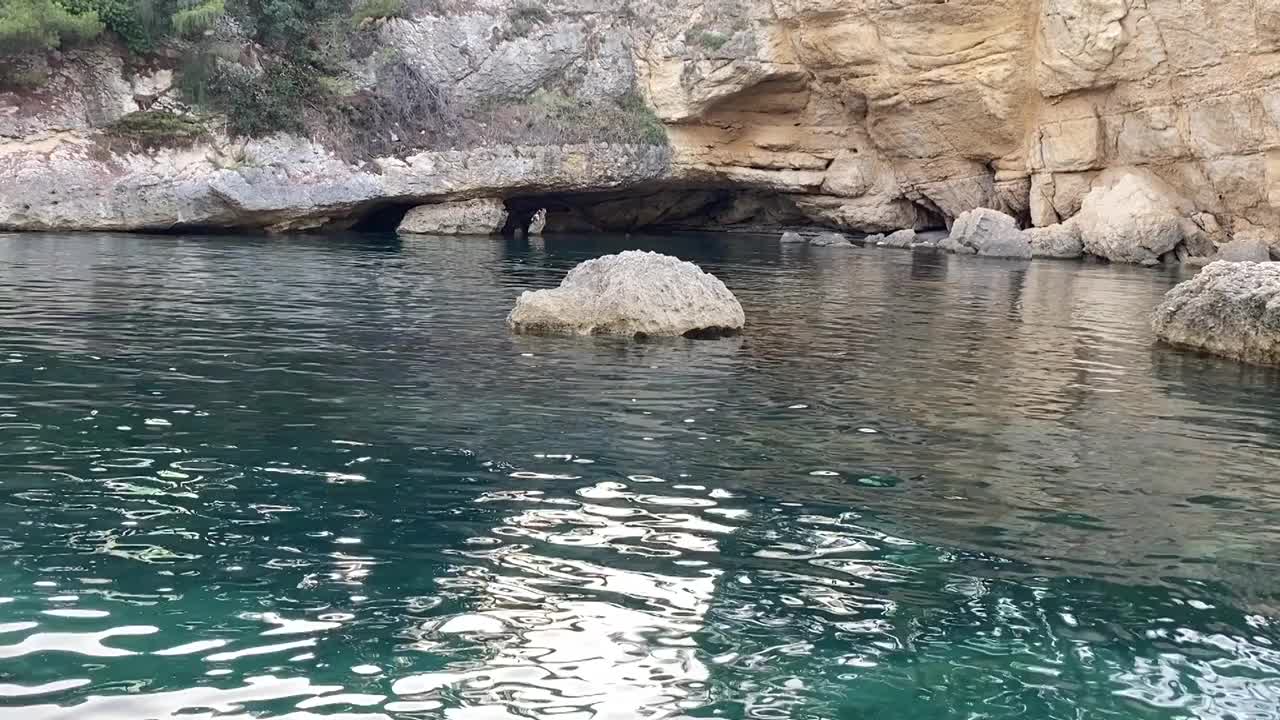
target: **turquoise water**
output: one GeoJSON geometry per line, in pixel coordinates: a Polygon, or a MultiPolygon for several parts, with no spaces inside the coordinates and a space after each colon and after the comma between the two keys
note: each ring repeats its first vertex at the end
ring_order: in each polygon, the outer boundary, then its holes
{"type": "Polygon", "coordinates": [[[1170,273],[1077,263],[1016,263],[888,251],[811,249],[741,238],[551,238],[529,245],[501,240],[78,236],[0,236],[0,718],[59,718],[550,718],[1280,718],[1280,374],[1154,346],[1145,315],[1177,278],[1170,273]],[[576,261],[633,245],[675,251],[719,275],[742,299],[751,326],[741,338],[655,342],[510,337],[502,319],[520,290],[554,285],[576,261]]]}

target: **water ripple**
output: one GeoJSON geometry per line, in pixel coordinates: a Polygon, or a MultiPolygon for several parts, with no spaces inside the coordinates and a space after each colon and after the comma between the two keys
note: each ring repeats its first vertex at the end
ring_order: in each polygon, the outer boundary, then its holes
{"type": "Polygon", "coordinates": [[[743,237],[481,239],[237,238],[0,235],[0,613],[0,715],[51,718],[660,718],[1013,717],[1280,718],[1280,529],[1279,376],[1270,371],[1154,347],[1145,317],[1176,275],[1134,268],[1066,263],[1013,263],[867,249],[834,256],[743,237]],[[723,278],[742,300],[751,324],[744,336],[718,342],[510,337],[501,320],[519,291],[552,286],[581,259],[636,244],[679,252],[723,278]]]}

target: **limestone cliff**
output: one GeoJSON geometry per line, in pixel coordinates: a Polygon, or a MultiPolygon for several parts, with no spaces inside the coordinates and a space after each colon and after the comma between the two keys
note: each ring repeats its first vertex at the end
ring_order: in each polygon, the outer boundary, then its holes
{"type": "Polygon", "coordinates": [[[612,3],[554,0],[548,20],[522,33],[505,32],[514,0],[484,0],[438,13],[384,22],[377,36],[464,106],[514,102],[552,86],[575,97],[620,96],[636,88],[666,126],[670,147],[609,144],[457,147],[353,160],[321,142],[284,137],[242,143],[219,139],[183,150],[126,151],[101,142],[99,128],[165,93],[173,72],[129,63],[108,49],[69,52],[59,60],[54,80],[35,93],[0,93],[0,228],[137,228],[182,225],[308,227],[350,222],[378,205],[494,195],[531,202],[554,201],[549,228],[589,225],[702,224],[760,226],[811,223],[864,232],[941,226],[977,206],[1003,210],[1028,225],[1047,226],[1073,218],[1105,171],[1130,171],[1173,195],[1185,221],[1180,239],[1204,252],[1234,236],[1280,245],[1280,4],[1270,0],[690,0],[612,3]]]}

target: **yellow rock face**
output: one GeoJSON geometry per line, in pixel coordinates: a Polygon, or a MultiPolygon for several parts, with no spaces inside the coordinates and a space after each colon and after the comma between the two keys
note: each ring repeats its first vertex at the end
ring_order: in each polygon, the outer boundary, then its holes
{"type": "Polygon", "coordinates": [[[759,0],[739,5],[730,18],[723,3],[686,2],[676,11],[682,27],[714,28],[726,42],[706,44],[702,35],[667,26],[636,48],[643,88],[670,129],[679,171],[695,179],[719,178],[798,195],[796,203],[817,219],[869,231],[948,221],[974,206],[997,208],[1041,227],[1073,217],[1103,169],[1136,166],[1159,177],[1200,212],[1215,216],[1228,232],[1263,233],[1274,248],[1280,245],[1280,171],[1280,0],[954,0],[943,2],[852,0],[759,0]]]}

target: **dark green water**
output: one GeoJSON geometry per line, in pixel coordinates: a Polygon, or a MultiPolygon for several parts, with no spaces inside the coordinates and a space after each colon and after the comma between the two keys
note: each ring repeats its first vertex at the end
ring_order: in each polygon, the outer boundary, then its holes
{"type": "Polygon", "coordinates": [[[725,237],[548,239],[544,243],[370,238],[206,238],[93,236],[0,236],[0,718],[447,718],[454,720],[629,718],[1280,718],[1280,374],[1153,346],[1145,316],[1176,277],[1132,268],[801,248],[725,237]],[[579,260],[632,245],[675,251],[720,276],[742,298],[751,327],[734,340],[647,342],[510,337],[502,319],[520,290],[554,285],[579,260]]]}

